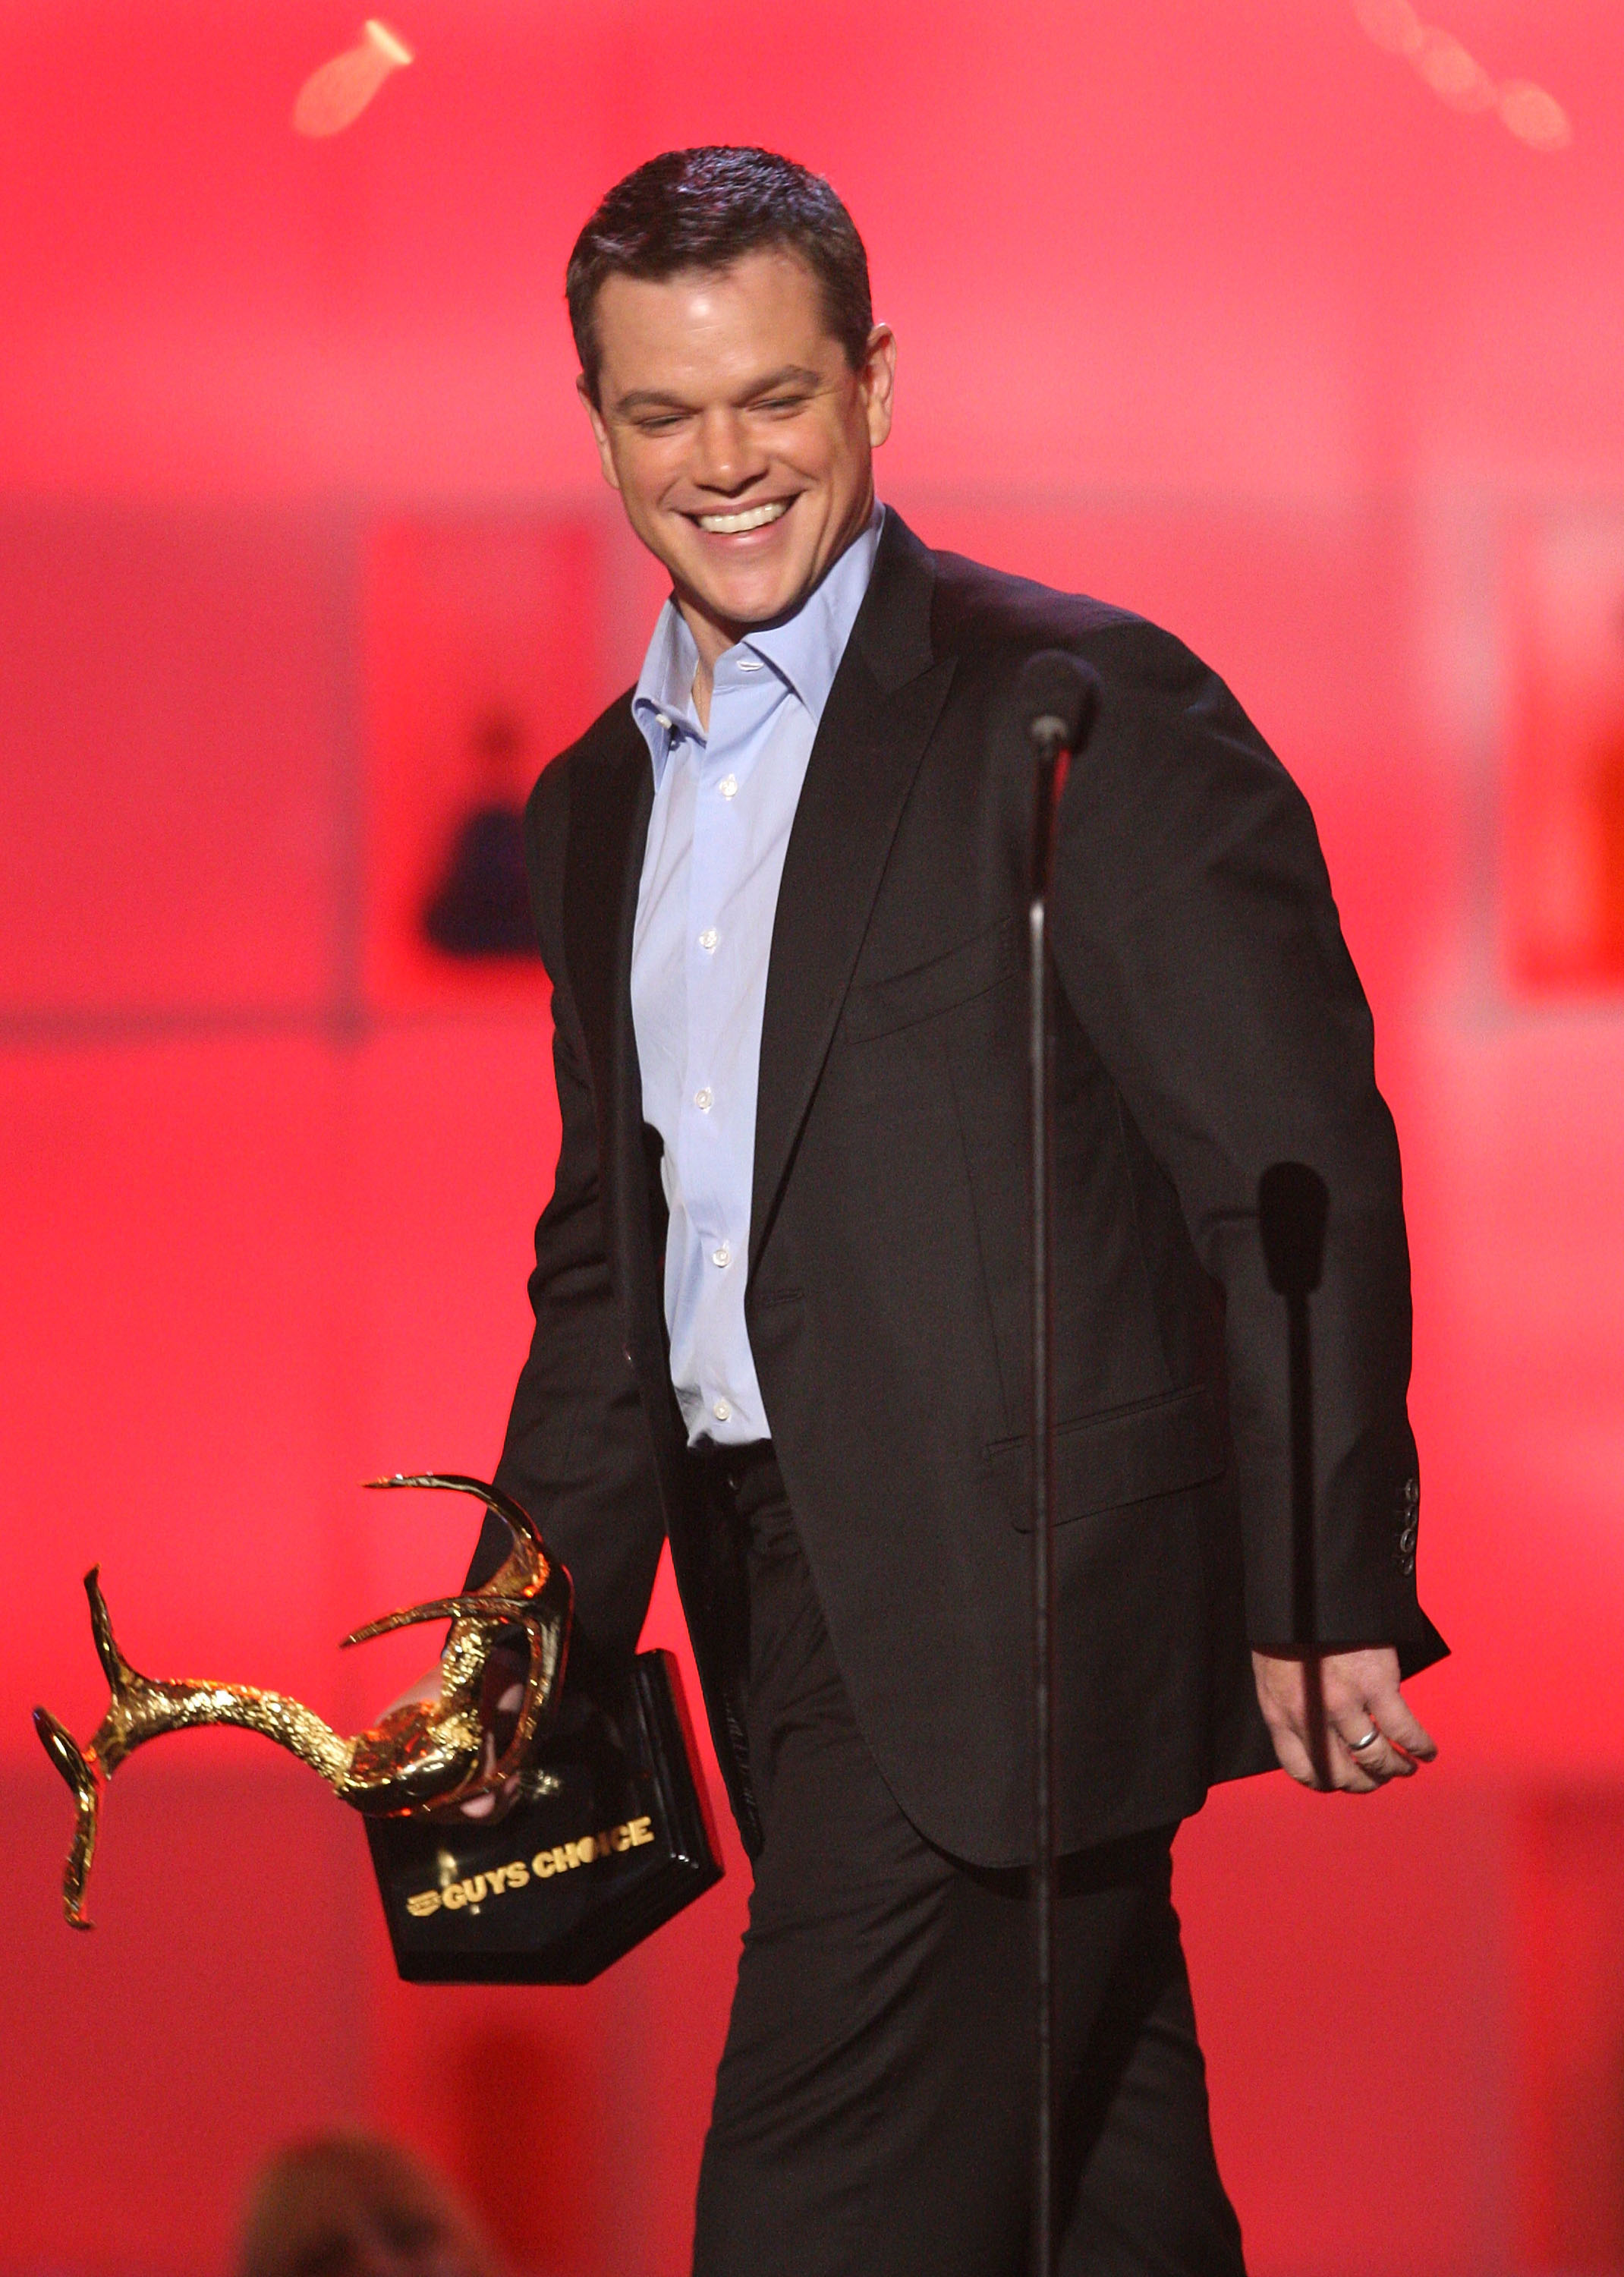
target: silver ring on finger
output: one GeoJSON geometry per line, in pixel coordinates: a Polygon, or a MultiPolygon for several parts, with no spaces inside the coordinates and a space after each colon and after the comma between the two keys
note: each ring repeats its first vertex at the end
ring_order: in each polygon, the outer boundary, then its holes
{"type": "Polygon", "coordinates": [[[1344,1741],[1349,1751],[1354,1755],[1361,1755],[1380,1741],[1383,1736],[1378,1727],[1373,1724],[1365,1735],[1355,1740],[1344,1741]]]}

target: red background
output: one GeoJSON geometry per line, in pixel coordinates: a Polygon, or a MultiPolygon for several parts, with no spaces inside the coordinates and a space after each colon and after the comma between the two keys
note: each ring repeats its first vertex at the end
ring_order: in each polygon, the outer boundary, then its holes
{"type": "Polygon", "coordinates": [[[1339,0],[1105,0],[890,7],[769,0],[398,0],[391,24],[420,53],[346,136],[309,144],[287,126],[298,84],[359,27],[330,0],[0,0],[0,1233],[5,1261],[0,1795],[5,1845],[0,2277],[200,2277],[222,2266],[243,2175],[291,2128],[360,2113],[430,2148],[479,2199],[520,2268],[565,2277],[676,2277],[744,1890],[742,1873],[587,1992],[409,1992],[391,1982],[358,1829],[308,1778],[242,1737],[156,1749],[121,1777],[108,1809],[91,1940],[63,1930],[54,1895],[69,1814],[26,1725],[36,1698],[87,1732],[102,1706],[77,1576],[99,1557],[124,1648],[140,1665],[276,1682],[353,1728],[412,1664],[407,1644],[340,1661],[340,1634],[459,1574],[469,1527],[450,1505],[368,1501],[351,1482],[384,1467],[489,1468],[525,1338],[525,1255],[555,1146],[543,1012],[529,989],[423,981],[389,916],[415,826],[396,704],[458,653],[449,635],[424,667],[390,533],[522,519],[571,533],[544,678],[565,734],[628,675],[658,592],[613,522],[579,415],[558,282],[572,235],[607,182],[665,143],[759,139],[828,171],[857,214],[902,352],[899,415],[881,485],[930,540],[1145,610],[1222,669],[1314,800],[1405,1146],[1417,1283],[1423,1593],[1457,1656],[1415,1687],[1444,1759],[1411,1789],[1357,1807],[1263,1781],[1220,1796],[1180,1839],[1179,1870],[1223,2156],[1260,2277],[1422,2277],[1624,2265],[1624,1733],[1616,1682],[1624,1584],[1624,1006],[1511,985],[1500,910],[1502,783],[1516,758],[1519,552],[1529,526],[1624,501],[1624,16],[1600,0],[1437,0],[1495,76],[1538,80],[1567,105],[1574,146],[1547,156],[1444,103],[1339,0]]]}

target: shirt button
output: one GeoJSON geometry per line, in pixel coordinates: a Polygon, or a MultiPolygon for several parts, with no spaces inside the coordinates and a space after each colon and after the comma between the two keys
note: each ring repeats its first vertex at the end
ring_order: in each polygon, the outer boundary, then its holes
{"type": "Polygon", "coordinates": [[[703,1086],[698,1090],[694,1095],[694,1104],[701,1112],[709,1112],[713,1103],[713,1094],[710,1086],[703,1086]]]}
{"type": "Polygon", "coordinates": [[[722,780],[717,787],[720,795],[723,798],[730,800],[735,796],[738,788],[736,777],[732,773],[722,780]]]}
{"type": "Polygon", "coordinates": [[[717,928],[711,927],[701,933],[698,938],[698,945],[707,952],[714,951],[717,945],[719,936],[717,928]]]}
{"type": "Polygon", "coordinates": [[[740,660],[737,667],[740,673],[752,673],[763,668],[760,659],[745,659],[740,660]]]}
{"type": "Polygon", "coordinates": [[[712,1262],[718,1268],[726,1268],[731,1260],[731,1250],[729,1245],[724,1241],[712,1253],[712,1262]]]}
{"type": "Polygon", "coordinates": [[[731,1418],[732,1411],[729,1402],[724,1397],[718,1397],[713,1404],[712,1412],[717,1420],[725,1422],[731,1418]]]}
{"type": "Polygon", "coordinates": [[[672,723],[671,717],[664,712],[660,712],[656,714],[657,724],[664,729],[669,732],[672,728],[672,723]]]}

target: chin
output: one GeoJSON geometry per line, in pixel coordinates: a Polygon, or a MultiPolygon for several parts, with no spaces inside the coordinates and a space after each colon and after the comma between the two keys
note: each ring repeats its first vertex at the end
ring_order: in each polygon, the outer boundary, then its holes
{"type": "Polygon", "coordinates": [[[699,588],[709,610],[722,621],[747,625],[767,624],[791,609],[803,587],[793,581],[775,578],[770,583],[758,580],[740,581],[736,586],[699,588]]]}
{"type": "Polygon", "coordinates": [[[759,625],[768,624],[793,609],[800,588],[785,586],[768,592],[757,588],[731,599],[724,605],[725,616],[740,624],[759,625]]]}

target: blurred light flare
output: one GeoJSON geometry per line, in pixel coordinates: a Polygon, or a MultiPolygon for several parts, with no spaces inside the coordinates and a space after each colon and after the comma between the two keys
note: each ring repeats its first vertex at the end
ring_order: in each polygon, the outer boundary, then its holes
{"type": "Polygon", "coordinates": [[[358,42],[315,70],[301,87],[292,114],[294,131],[311,138],[330,137],[345,129],[366,110],[390,75],[414,62],[414,51],[391,30],[377,19],[367,19],[358,42]]]}
{"type": "Polygon", "coordinates": [[[1560,103],[1544,88],[1527,80],[1498,82],[1454,34],[1424,23],[1409,0],[1355,0],[1355,13],[1366,35],[1386,52],[1407,58],[1433,91],[1453,108],[1467,113],[1496,112],[1507,129],[1528,147],[1548,155],[1567,148],[1573,141],[1572,126],[1560,103]]]}
{"type": "Polygon", "coordinates": [[[1533,82],[1514,81],[1504,84],[1499,91],[1499,109],[1503,123],[1521,140],[1537,150],[1553,152],[1567,148],[1573,141],[1572,126],[1560,103],[1544,89],[1533,82]]]}
{"type": "Polygon", "coordinates": [[[1409,0],[1356,0],[1355,12],[1362,28],[1375,42],[1391,53],[1414,57],[1425,37],[1423,25],[1409,0]]]}
{"type": "Polygon", "coordinates": [[[1418,72],[1437,95],[1451,106],[1470,113],[1495,108],[1499,91],[1491,77],[1454,35],[1429,28],[1412,59],[1418,72]]]}

